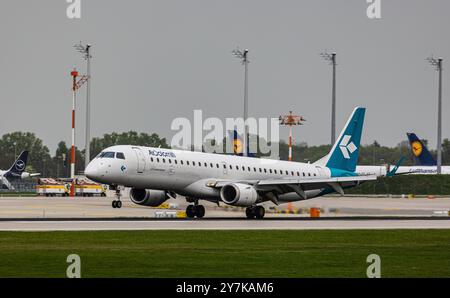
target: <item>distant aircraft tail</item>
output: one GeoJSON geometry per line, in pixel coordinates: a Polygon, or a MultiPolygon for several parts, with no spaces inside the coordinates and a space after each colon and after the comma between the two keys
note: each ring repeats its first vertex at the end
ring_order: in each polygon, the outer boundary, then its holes
{"type": "Polygon", "coordinates": [[[412,153],[419,164],[419,165],[428,166],[434,166],[437,164],[435,159],[432,156],[423,142],[419,139],[415,133],[407,133],[407,137],[408,137],[412,153]]]}
{"type": "MultiPolygon", "coordinates": [[[[234,131],[229,131],[230,137],[232,139],[233,149],[233,154],[235,155],[242,156],[243,154],[243,142],[242,137],[238,134],[237,130],[232,130],[234,131]]],[[[250,153],[249,146],[249,144],[247,144],[248,151],[247,149],[248,158],[249,157],[255,157],[255,155],[254,153],[250,153]]]]}
{"type": "Polygon", "coordinates": [[[365,115],[365,108],[357,107],[354,110],[329,153],[324,157],[315,163],[316,164],[325,166],[330,168],[332,176],[341,176],[347,174],[352,175],[348,172],[355,172],[359,154],[359,150],[365,115]]]}
{"type": "Polygon", "coordinates": [[[25,170],[28,158],[28,151],[22,151],[14,163],[8,171],[6,176],[20,178],[22,174],[25,170]]]}

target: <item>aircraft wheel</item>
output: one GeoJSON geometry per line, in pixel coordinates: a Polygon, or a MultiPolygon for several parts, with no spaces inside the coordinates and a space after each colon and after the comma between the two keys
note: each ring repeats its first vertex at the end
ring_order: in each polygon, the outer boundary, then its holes
{"type": "Polygon", "coordinates": [[[194,218],[195,216],[195,206],[193,205],[188,205],[186,209],[186,216],[189,218],[194,218]]]}
{"type": "Polygon", "coordinates": [[[198,218],[203,218],[205,214],[205,207],[202,205],[199,205],[195,206],[195,213],[198,218]]]}
{"type": "Polygon", "coordinates": [[[246,210],[246,217],[249,219],[253,219],[255,217],[254,212],[254,208],[252,207],[247,207],[246,210]]]}
{"type": "Polygon", "coordinates": [[[116,206],[117,208],[121,208],[122,206],[122,202],[120,201],[116,201],[116,206]]]}
{"type": "Polygon", "coordinates": [[[112,208],[117,208],[117,202],[118,201],[114,200],[112,202],[112,208]]]}
{"type": "Polygon", "coordinates": [[[254,209],[254,213],[256,218],[259,219],[260,219],[264,218],[265,212],[265,211],[264,207],[260,206],[256,206],[254,209]]]}

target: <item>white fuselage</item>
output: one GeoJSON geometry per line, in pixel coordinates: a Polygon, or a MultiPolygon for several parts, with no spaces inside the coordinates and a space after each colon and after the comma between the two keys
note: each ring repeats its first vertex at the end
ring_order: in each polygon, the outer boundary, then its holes
{"type": "MultiPolygon", "coordinates": [[[[122,152],[125,159],[107,157],[108,153],[103,157],[97,156],[87,167],[85,173],[88,178],[105,184],[118,185],[143,189],[169,190],[185,196],[194,196],[198,198],[220,200],[219,190],[208,186],[208,181],[238,181],[242,180],[249,181],[256,181],[268,179],[306,179],[331,178],[331,173],[329,168],[312,164],[228,155],[155,148],[148,147],[119,145],[108,148],[101,152],[122,152]]],[[[313,197],[319,195],[320,189],[308,192],[308,197],[313,197]]],[[[284,197],[287,200],[301,199],[296,195],[284,197]]]]}
{"type": "MultiPolygon", "coordinates": [[[[397,171],[397,174],[418,174],[433,175],[437,174],[437,166],[400,166],[397,171]]],[[[441,169],[441,174],[450,174],[450,166],[442,166],[441,169]]]]}

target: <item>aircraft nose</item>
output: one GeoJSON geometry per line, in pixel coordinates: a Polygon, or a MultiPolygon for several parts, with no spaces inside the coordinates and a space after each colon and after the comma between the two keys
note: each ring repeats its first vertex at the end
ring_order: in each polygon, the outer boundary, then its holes
{"type": "Polygon", "coordinates": [[[89,163],[84,172],[86,177],[92,180],[98,180],[99,176],[99,172],[96,166],[95,165],[94,161],[93,161],[89,163]]]}

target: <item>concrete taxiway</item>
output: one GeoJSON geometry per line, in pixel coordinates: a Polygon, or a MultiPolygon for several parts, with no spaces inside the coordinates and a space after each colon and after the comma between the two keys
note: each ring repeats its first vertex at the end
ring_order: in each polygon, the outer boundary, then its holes
{"type": "MultiPolygon", "coordinates": [[[[161,212],[174,212],[185,209],[186,203],[183,199],[170,200],[170,206],[174,209],[160,209],[141,206],[134,204],[127,198],[123,198],[123,208],[114,210],[111,206],[112,198],[97,197],[93,198],[80,198],[4,197],[0,200],[0,231],[46,231],[69,230],[137,230],[176,229],[329,229],[403,229],[420,228],[425,229],[450,228],[450,198],[437,198],[433,199],[421,198],[410,199],[402,198],[330,197],[319,198],[293,204],[288,207],[292,210],[307,210],[312,207],[321,208],[322,212],[320,219],[309,219],[309,213],[304,211],[294,214],[283,214],[277,213],[267,205],[267,211],[265,220],[246,220],[243,208],[225,208],[209,203],[205,204],[207,211],[207,218],[199,220],[179,219],[165,219],[155,218],[161,212]]],[[[279,209],[287,209],[288,205],[280,205],[279,209]]]]}

